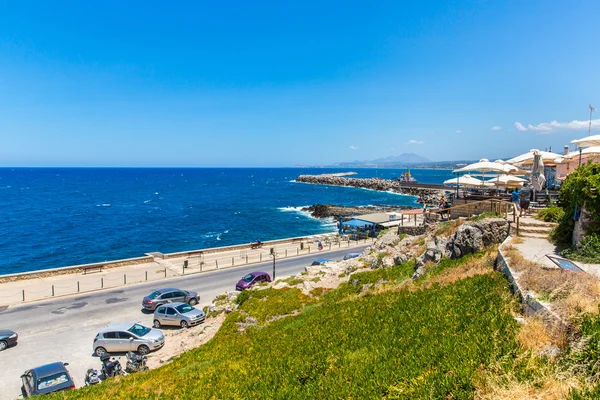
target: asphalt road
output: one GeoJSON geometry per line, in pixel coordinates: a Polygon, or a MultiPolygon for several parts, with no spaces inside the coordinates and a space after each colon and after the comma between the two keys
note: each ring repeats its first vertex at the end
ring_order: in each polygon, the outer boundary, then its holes
{"type": "MultiPolygon", "coordinates": [[[[151,313],[145,314],[141,312],[141,301],[144,296],[161,287],[177,287],[198,292],[201,297],[199,308],[209,304],[218,294],[235,289],[235,283],[246,273],[259,270],[272,274],[272,262],[262,263],[179,277],[161,281],[136,284],[130,286],[59,298],[5,308],[0,306],[0,328],[11,329],[19,334],[19,344],[0,353],[0,399],[14,399],[20,396],[20,375],[27,369],[57,361],[69,362],[68,368],[78,388],[83,385],[83,378],[88,368],[100,369],[101,364],[98,358],[93,356],[93,340],[98,330],[111,323],[124,322],[138,322],[151,327],[153,317],[151,313]]],[[[275,263],[277,277],[294,275],[302,271],[316,259],[321,258],[339,260],[349,252],[361,252],[367,245],[336,251],[325,251],[309,255],[279,260],[275,263]]],[[[161,349],[156,354],[160,356],[161,349]]]]}

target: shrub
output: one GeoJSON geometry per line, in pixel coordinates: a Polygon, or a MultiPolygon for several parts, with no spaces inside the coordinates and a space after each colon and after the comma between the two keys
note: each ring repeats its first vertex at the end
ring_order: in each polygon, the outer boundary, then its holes
{"type": "Polygon", "coordinates": [[[596,233],[592,233],[587,235],[582,238],[579,248],[572,247],[561,251],[560,254],[565,257],[575,260],[591,263],[596,263],[600,262],[600,235],[596,233]]]}
{"type": "Polygon", "coordinates": [[[565,244],[570,243],[574,226],[574,221],[573,217],[581,208],[584,204],[593,219],[587,231],[588,234],[596,233],[600,233],[600,175],[598,172],[600,169],[600,164],[589,162],[580,166],[572,173],[567,177],[561,186],[558,204],[564,211],[564,215],[552,236],[555,241],[565,244]]]}
{"type": "Polygon", "coordinates": [[[537,215],[536,218],[546,222],[554,222],[559,223],[564,218],[565,214],[564,210],[558,206],[554,206],[544,209],[540,210],[537,215]]]}
{"type": "Polygon", "coordinates": [[[483,213],[478,215],[471,218],[469,219],[472,221],[479,221],[488,218],[501,218],[505,217],[501,214],[496,212],[485,212],[483,213]]]}

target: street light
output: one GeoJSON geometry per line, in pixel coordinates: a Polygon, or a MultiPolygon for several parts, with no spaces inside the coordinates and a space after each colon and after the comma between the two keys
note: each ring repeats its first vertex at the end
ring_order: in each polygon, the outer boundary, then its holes
{"type": "Polygon", "coordinates": [[[275,278],[275,269],[276,265],[275,266],[276,255],[275,250],[272,246],[270,249],[270,255],[273,259],[273,268],[272,279],[274,282],[275,278]]]}
{"type": "MultiPolygon", "coordinates": [[[[588,136],[590,136],[591,132],[592,114],[595,110],[595,108],[590,104],[589,103],[590,116],[589,121],[588,132],[588,136]]],[[[579,166],[581,166],[582,154],[582,149],[580,146],[579,151],[579,166]]]]}

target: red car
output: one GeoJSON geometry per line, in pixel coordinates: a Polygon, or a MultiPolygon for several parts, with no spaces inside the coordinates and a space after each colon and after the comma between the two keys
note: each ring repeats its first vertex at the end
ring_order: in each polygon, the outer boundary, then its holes
{"type": "Polygon", "coordinates": [[[262,282],[271,282],[271,278],[269,274],[265,272],[253,272],[248,274],[238,281],[236,285],[236,290],[244,290],[249,288],[253,286],[254,284],[262,282]]]}

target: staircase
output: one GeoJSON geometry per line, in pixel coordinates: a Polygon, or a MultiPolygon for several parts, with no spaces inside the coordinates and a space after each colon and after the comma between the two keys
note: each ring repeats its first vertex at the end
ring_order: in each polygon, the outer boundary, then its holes
{"type": "Polygon", "coordinates": [[[536,238],[542,238],[547,239],[549,235],[552,230],[557,225],[556,223],[548,222],[541,221],[529,216],[526,216],[519,218],[519,236],[525,237],[536,238]]]}

